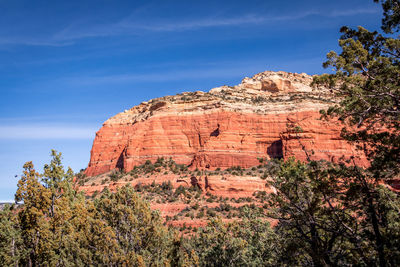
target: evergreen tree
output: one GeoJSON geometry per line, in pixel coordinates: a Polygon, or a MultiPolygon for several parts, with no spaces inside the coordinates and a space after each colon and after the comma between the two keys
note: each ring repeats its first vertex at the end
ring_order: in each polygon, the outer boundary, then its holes
{"type": "MultiPolygon", "coordinates": [[[[339,54],[333,51],[328,54],[328,59],[324,66],[334,68],[335,73],[323,75],[315,78],[313,85],[329,85],[341,100],[340,104],[331,108],[324,114],[338,117],[348,126],[343,129],[343,135],[347,140],[358,144],[360,149],[364,150],[371,162],[370,170],[376,179],[387,178],[392,178],[400,172],[400,69],[400,41],[398,37],[392,34],[386,36],[376,31],[371,32],[361,26],[356,29],[345,27],[341,29],[342,35],[338,43],[343,51],[339,54]]],[[[382,28],[387,32],[397,32],[399,28],[399,1],[382,1],[385,13],[382,28]]]]}
{"type": "Polygon", "coordinates": [[[277,236],[273,231],[268,221],[257,218],[249,213],[242,221],[237,221],[229,223],[223,223],[220,218],[212,219],[205,228],[199,229],[196,234],[184,242],[183,246],[186,253],[184,259],[188,262],[192,262],[191,266],[198,266],[193,264],[197,262],[199,266],[275,266],[279,247],[277,236]]]}
{"type": "Polygon", "coordinates": [[[14,205],[6,205],[0,212],[0,261],[2,265],[7,266],[18,266],[19,261],[21,257],[24,257],[23,252],[21,249],[22,245],[21,232],[19,226],[17,214],[14,205]]]}
{"type": "MultiPolygon", "coordinates": [[[[100,264],[111,265],[118,261],[118,245],[115,239],[115,232],[100,215],[91,200],[86,201],[84,195],[75,191],[72,186],[72,170],[65,172],[61,162],[61,154],[53,150],[51,163],[44,166],[44,174],[40,175],[35,171],[32,162],[27,162],[24,166],[24,172],[18,183],[18,189],[15,196],[17,202],[23,201],[21,208],[16,210],[18,220],[13,221],[20,232],[22,240],[18,251],[20,256],[16,260],[20,265],[79,266],[96,265],[100,264]]],[[[12,220],[12,213],[7,213],[8,219],[12,220]]],[[[6,230],[10,232],[9,226],[6,230]]]]}
{"type": "Polygon", "coordinates": [[[323,75],[314,79],[313,85],[328,85],[335,91],[341,102],[322,115],[337,116],[346,124],[342,132],[342,136],[349,141],[357,144],[360,149],[364,150],[371,163],[370,167],[365,170],[355,166],[351,167],[343,166],[341,179],[345,179],[348,184],[347,199],[354,207],[363,230],[364,237],[371,242],[372,256],[376,251],[376,259],[369,258],[381,266],[399,265],[399,257],[389,252],[398,244],[390,241],[399,237],[391,229],[396,223],[394,219],[398,214],[398,197],[379,185],[384,180],[389,181],[399,175],[400,169],[400,41],[396,34],[399,30],[399,1],[388,0],[374,1],[382,3],[384,14],[382,22],[382,30],[386,33],[371,32],[361,26],[356,29],[344,27],[340,30],[343,34],[339,41],[342,50],[340,54],[332,51],[328,55],[328,61],[324,63],[325,67],[333,66],[335,73],[323,75]]]}
{"type": "Polygon", "coordinates": [[[142,200],[132,187],[128,185],[117,190],[117,192],[113,193],[106,189],[96,202],[96,207],[100,217],[112,228],[115,234],[115,239],[118,246],[118,260],[116,264],[138,265],[143,264],[147,266],[163,266],[170,261],[167,257],[170,252],[172,240],[157,211],[152,211],[148,203],[142,200]]]}
{"type": "Polygon", "coordinates": [[[366,248],[361,246],[355,247],[346,240],[352,237],[347,229],[357,229],[354,224],[354,219],[350,210],[339,203],[340,198],[341,184],[335,179],[331,179],[329,172],[333,172],[329,163],[316,162],[302,163],[291,159],[286,162],[282,162],[280,171],[269,184],[276,189],[276,193],[271,193],[268,198],[270,216],[279,221],[274,231],[280,235],[282,249],[281,253],[280,262],[284,264],[295,265],[328,266],[350,263],[359,264],[363,260],[361,256],[366,248]]]}
{"type": "Polygon", "coordinates": [[[33,266],[36,265],[40,262],[47,262],[49,258],[49,253],[52,246],[49,221],[47,220],[46,215],[50,207],[50,198],[51,192],[40,183],[40,175],[35,170],[32,162],[28,162],[23,165],[24,170],[21,178],[18,183],[18,188],[15,197],[15,201],[18,202],[23,201],[22,209],[18,211],[19,222],[23,244],[22,250],[25,257],[21,258],[21,265],[33,266]]]}

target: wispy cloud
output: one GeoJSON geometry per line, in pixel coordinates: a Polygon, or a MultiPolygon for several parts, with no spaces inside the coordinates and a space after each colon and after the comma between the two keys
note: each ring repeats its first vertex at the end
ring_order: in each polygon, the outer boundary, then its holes
{"type": "Polygon", "coordinates": [[[119,21],[113,23],[97,24],[91,24],[87,21],[80,23],[75,22],[61,30],[58,31],[53,34],[46,37],[31,37],[27,36],[13,37],[0,37],[0,45],[13,45],[17,44],[21,45],[40,46],[66,46],[75,44],[77,40],[87,38],[109,37],[116,36],[139,36],[144,34],[166,32],[164,33],[191,31],[210,28],[227,27],[254,25],[264,25],[267,23],[301,20],[310,16],[318,16],[331,18],[369,14],[373,14],[381,11],[377,8],[360,8],[362,9],[338,10],[333,10],[329,12],[311,10],[301,11],[294,14],[269,15],[261,14],[247,14],[235,17],[213,16],[191,19],[162,19],[156,18],[152,19],[148,15],[145,20],[139,19],[135,16],[129,16],[119,21]]]}
{"type": "Polygon", "coordinates": [[[17,45],[36,46],[44,46],[59,47],[68,46],[73,44],[73,42],[71,41],[58,40],[53,37],[49,36],[50,37],[44,37],[40,38],[34,37],[0,37],[0,46],[3,45],[17,45]]]}
{"type": "Polygon", "coordinates": [[[12,125],[8,126],[0,126],[0,139],[93,139],[95,135],[96,130],[94,127],[59,125],[54,126],[44,125],[12,125]]]}
{"type": "Polygon", "coordinates": [[[242,25],[251,24],[257,24],[265,22],[266,18],[252,14],[250,14],[240,17],[228,18],[230,17],[222,18],[216,18],[212,17],[208,18],[203,18],[195,20],[187,20],[171,22],[166,21],[161,23],[153,24],[136,24],[135,22],[127,21],[123,21],[118,24],[120,27],[128,29],[136,29],[148,31],[182,31],[199,29],[203,28],[220,27],[226,27],[242,25]]]}
{"type": "Polygon", "coordinates": [[[66,28],[54,35],[54,40],[73,40],[85,38],[127,35],[140,35],[151,32],[177,32],[202,29],[202,28],[225,27],[252,24],[256,24],[265,22],[265,18],[251,14],[240,17],[231,18],[227,17],[223,18],[218,18],[212,17],[187,20],[178,20],[172,21],[168,20],[164,20],[157,22],[150,22],[132,20],[132,15],[114,24],[98,25],[94,25],[91,27],[82,27],[82,25],[72,25],[66,28]]]}
{"type": "Polygon", "coordinates": [[[381,12],[379,9],[375,8],[362,8],[360,9],[339,10],[335,10],[327,14],[330,18],[331,17],[352,16],[366,14],[375,14],[381,12]]]}
{"type": "Polygon", "coordinates": [[[379,9],[370,8],[366,9],[343,10],[335,10],[328,12],[315,11],[311,10],[295,13],[297,14],[285,14],[277,16],[273,15],[248,14],[237,17],[211,17],[192,19],[187,20],[183,19],[179,20],[165,20],[153,22],[145,22],[135,20],[130,16],[114,24],[98,25],[86,28],[81,25],[72,25],[66,28],[54,35],[55,40],[74,40],[83,38],[112,36],[125,35],[139,35],[151,32],[177,32],[197,30],[208,28],[242,26],[287,21],[293,21],[303,19],[310,16],[334,17],[351,16],[366,14],[373,14],[379,12],[379,9]]]}

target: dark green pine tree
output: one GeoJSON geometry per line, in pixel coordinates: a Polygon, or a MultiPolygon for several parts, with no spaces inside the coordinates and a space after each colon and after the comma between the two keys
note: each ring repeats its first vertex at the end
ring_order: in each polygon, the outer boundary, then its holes
{"type": "Polygon", "coordinates": [[[359,148],[364,150],[371,162],[370,170],[376,179],[391,179],[400,173],[400,41],[398,37],[400,12],[399,1],[395,0],[381,1],[384,9],[384,15],[382,28],[387,34],[376,31],[372,32],[360,26],[357,30],[346,27],[341,28],[342,35],[338,43],[343,51],[339,54],[333,51],[328,54],[328,60],[324,63],[324,67],[333,67],[335,73],[323,75],[315,78],[313,85],[329,85],[341,100],[340,104],[329,109],[324,115],[337,116],[348,126],[343,129],[343,136],[349,141],[358,144],[359,148]]]}
{"type": "Polygon", "coordinates": [[[19,261],[23,256],[24,251],[22,251],[22,240],[21,235],[16,208],[14,205],[6,205],[0,212],[0,261],[2,265],[7,266],[18,266],[19,261]]]}
{"type": "Polygon", "coordinates": [[[165,266],[169,264],[170,260],[168,257],[172,248],[172,235],[164,225],[161,216],[155,211],[151,210],[150,205],[140,198],[139,194],[135,192],[134,188],[128,185],[118,189],[114,194],[107,190],[103,191],[101,196],[97,199],[95,203],[99,217],[102,218],[107,225],[112,228],[115,235],[115,241],[118,248],[116,252],[117,256],[115,264],[119,265],[124,264],[128,266],[165,266]]]}
{"type": "Polygon", "coordinates": [[[330,86],[340,100],[339,104],[327,110],[323,115],[337,117],[344,122],[342,136],[347,140],[354,143],[365,152],[371,163],[367,169],[357,168],[353,161],[353,166],[342,165],[341,172],[336,174],[337,180],[347,183],[345,199],[343,203],[357,214],[358,228],[363,239],[370,242],[371,252],[365,257],[368,264],[384,266],[390,265],[395,266],[400,264],[398,243],[399,233],[393,230],[399,219],[399,198],[382,185],[383,182],[389,183],[393,180],[398,178],[400,171],[400,42],[398,33],[400,29],[400,2],[396,0],[373,0],[382,3],[383,10],[382,32],[376,31],[372,32],[360,26],[356,29],[345,27],[341,28],[342,35],[338,43],[342,50],[339,54],[332,51],[327,56],[328,60],[324,63],[324,67],[333,67],[335,73],[319,76],[314,79],[313,84],[318,85],[330,86]]]}

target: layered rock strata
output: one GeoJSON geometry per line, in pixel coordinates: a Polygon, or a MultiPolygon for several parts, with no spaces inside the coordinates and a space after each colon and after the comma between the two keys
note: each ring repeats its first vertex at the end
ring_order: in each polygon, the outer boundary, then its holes
{"type": "Polygon", "coordinates": [[[91,159],[85,173],[89,176],[97,175],[117,168],[129,171],[135,166],[143,163],[148,160],[155,161],[158,157],[171,158],[179,164],[185,164],[194,168],[225,168],[233,166],[251,167],[258,164],[258,158],[286,158],[293,156],[300,160],[313,159],[337,160],[342,157],[349,158],[354,156],[358,164],[368,164],[364,156],[340,137],[341,125],[336,121],[321,120],[319,110],[328,108],[332,103],[333,97],[328,89],[316,89],[309,86],[312,77],[305,74],[267,71],[245,79],[237,86],[224,86],[212,89],[208,92],[187,92],[173,96],[168,96],[144,102],[107,120],[96,134],[91,153],[91,159]]]}

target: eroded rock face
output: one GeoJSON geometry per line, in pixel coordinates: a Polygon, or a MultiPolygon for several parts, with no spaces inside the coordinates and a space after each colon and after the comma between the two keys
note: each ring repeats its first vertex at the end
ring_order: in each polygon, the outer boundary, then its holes
{"type": "Polygon", "coordinates": [[[138,105],[107,120],[96,134],[91,153],[91,158],[86,173],[89,176],[100,174],[119,167],[128,171],[147,160],[155,161],[158,157],[173,158],[176,163],[189,165],[194,168],[223,168],[234,166],[250,167],[258,164],[258,158],[285,158],[293,156],[304,161],[308,157],[315,159],[337,160],[343,156],[347,158],[355,156],[359,164],[367,164],[365,157],[353,147],[340,138],[341,126],[337,121],[321,121],[319,111],[332,105],[330,91],[323,89],[313,89],[309,85],[313,78],[309,75],[267,71],[243,80],[241,84],[233,87],[225,86],[215,88],[206,93],[198,91],[155,99],[138,105]]]}

